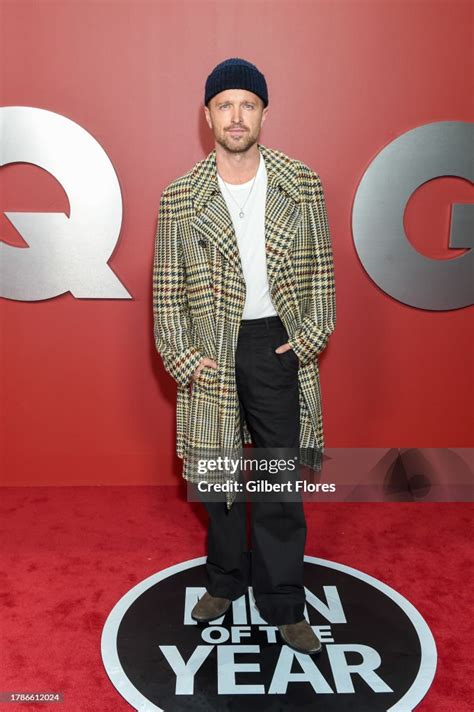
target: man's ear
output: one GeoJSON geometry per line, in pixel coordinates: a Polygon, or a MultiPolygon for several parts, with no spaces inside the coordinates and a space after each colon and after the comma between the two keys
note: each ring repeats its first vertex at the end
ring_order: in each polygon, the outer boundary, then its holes
{"type": "Polygon", "coordinates": [[[211,120],[210,116],[210,112],[207,106],[204,106],[204,112],[207,124],[208,124],[209,128],[212,128],[211,120]]]}

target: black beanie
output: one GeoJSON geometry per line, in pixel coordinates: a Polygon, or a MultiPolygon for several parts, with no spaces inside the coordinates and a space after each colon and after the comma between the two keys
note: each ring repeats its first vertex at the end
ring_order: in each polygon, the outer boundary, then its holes
{"type": "Polygon", "coordinates": [[[262,99],[265,107],[268,105],[268,97],[266,80],[264,76],[255,65],[241,58],[231,58],[222,62],[216,66],[206,80],[204,104],[207,105],[211,98],[225,89],[244,89],[253,92],[262,99]]]}

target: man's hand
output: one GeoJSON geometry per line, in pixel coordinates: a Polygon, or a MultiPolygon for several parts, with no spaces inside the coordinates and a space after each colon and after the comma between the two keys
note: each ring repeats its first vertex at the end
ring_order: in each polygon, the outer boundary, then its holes
{"type": "Polygon", "coordinates": [[[192,379],[194,381],[198,378],[203,368],[207,366],[216,369],[217,367],[217,362],[212,359],[205,357],[204,358],[203,357],[198,365],[198,366],[194,372],[192,379]]]}
{"type": "Polygon", "coordinates": [[[276,353],[283,353],[289,350],[291,350],[292,347],[291,346],[287,341],[286,343],[278,347],[275,350],[276,353]]]}

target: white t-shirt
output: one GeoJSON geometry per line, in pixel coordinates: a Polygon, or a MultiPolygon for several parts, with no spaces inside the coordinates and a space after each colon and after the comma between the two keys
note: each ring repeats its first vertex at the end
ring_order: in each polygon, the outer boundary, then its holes
{"type": "Polygon", "coordinates": [[[227,205],[234,227],[238,244],[242,268],[246,284],[246,299],[242,319],[254,319],[278,314],[270,297],[266,265],[265,238],[265,209],[267,186],[267,174],[264,159],[260,152],[260,160],[252,190],[253,177],[249,182],[237,185],[224,182],[218,174],[219,187],[227,205]],[[239,217],[239,213],[242,206],[245,214],[243,218],[239,217]]]}

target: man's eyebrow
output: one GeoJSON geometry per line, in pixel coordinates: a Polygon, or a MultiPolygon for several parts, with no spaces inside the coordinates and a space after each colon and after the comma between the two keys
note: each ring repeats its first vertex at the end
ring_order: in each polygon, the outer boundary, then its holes
{"type": "MultiPolygon", "coordinates": [[[[217,104],[218,105],[229,103],[235,103],[230,100],[224,100],[217,102],[217,104]]],[[[239,103],[250,103],[254,104],[257,103],[253,100],[249,99],[244,99],[246,100],[243,100],[239,103]]]]}

